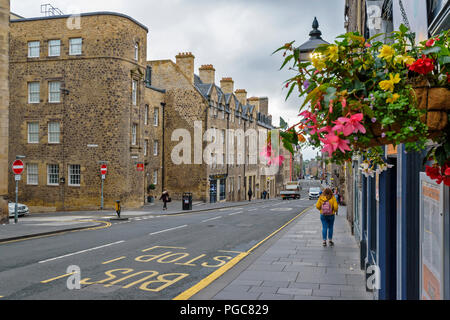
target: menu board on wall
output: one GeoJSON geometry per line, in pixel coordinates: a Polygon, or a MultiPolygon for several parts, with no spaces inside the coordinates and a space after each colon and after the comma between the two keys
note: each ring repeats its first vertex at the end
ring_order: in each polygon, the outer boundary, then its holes
{"type": "Polygon", "coordinates": [[[444,281],[443,264],[443,214],[443,186],[437,184],[427,177],[425,173],[421,173],[421,181],[420,218],[420,253],[421,261],[420,265],[421,269],[421,299],[426,300],[439,300],[443,299],[443,285],[444,281]]]}

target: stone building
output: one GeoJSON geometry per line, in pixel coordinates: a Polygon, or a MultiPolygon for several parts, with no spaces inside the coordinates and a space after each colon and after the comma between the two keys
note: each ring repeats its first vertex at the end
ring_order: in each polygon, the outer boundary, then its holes
{"type": "MultiPolygon", "coordinates": [[[[242,89],[235,91],[233,78],[222,78],[220,85],[215,85],[215,68],[211,65],[203,65],[195,75],[194,65],[195,57],[190,53],[180,53],[174,62],[170,60],[147,61],[147,28],[129,16],[109,12],[84,13],[80,17],[60,16],[27,19],[16,15],[11,15],[10,60],[9,64],[11,111],[9,121],[9,162],[18,154],[25,156],[25,169],[20,186],[20,201],[30,206],[33,211],[98,209],[101,203],[101,182],[100,165],[107,164],[108,170],[104,184],[104,208],[112,208],[118,199],[124,207],[139,207],[146,203],[148,195],[158,198],[163,190],[168,190],[173,199],[180,199],[184,192],[193,192],[194,199],[211,202],[246,200],[249,188],[257,198],[264,189],[275,195],[275,177],[262,171],[263,165],[258,162],[258,148],[262,149],[268,131],[272,129],[267,98],[247,98],[247,92],[242,89]],[[222,141],[222,149],[211,148],[212,143],[217,146],[217,141],[222,141]],[[179,148],[183,141],[188,145],[188,149],[179,148]],[[204,137],[205,132],[212,133],[211,137],[204,137]],[[149,185],[154,185],[156,190],[150,190],[149,185]]],[[[14,177],[9,173],[9,196],[13,195],[14,177]]]]}
{"type": "Polygon", "coordinates": [[[266,135],[268,130],[272,129],[271,118],[268,114],[268,98],[247,98],[247,91],[242,89],[234,91],[234,82],[232,78],[222,78],[220,86],[216,84],[215,68],[211,65],[202,65],[199,69],[199,73],[195,75],[195,56],[191,53],[181,53],[176,56],[176,62],[169,60],[150,61],[152,72],[152,81],[157,86],[166,90],[164,154],[171,159],[164,159],[164,187],[176,198],[180,198],[184,192],[192,192],[195,200],[212,202],[223,201],[239,201],[247,199],[249,188],[257,198],[273,177],[267,183],[267,177],[261,175],[257,152],[251,152],[250,144],[258,142],[258,130],[264,131],[266,135]],[[179,146],[184,142],[188,142],[189,147],[181,150],[179,146]],[[244,134],[253,128],[255,134],[249,137],[244,134]],[[183,158],[178,161],[173,158],[183,158]]]}
{"type": "MultiPolygon", "coordinates": [[[[9,158],[10,162],[18,154],[26,156],[25,161],[26,166],[20,186],[20,201],[31,206],[32,210],[55,210],[94,209],[100,207],[101,189],[100,164],[107,163],[108,171],[104,185],[104,207],[112,207],[117,199],[126,207],[136,207],[144,204],[147,184],[155,180],[161,192],[162,155],[160,142],[163,104],[165,100],[164,92],[146,81],[147,65],[147,28],[130,17],[118,13],[101,12],[83,14],[79,17],[59,16],[25,19],[11,19],[10,56],[10,97],[9,158]],[[139,170],[146,164],[147,170],[139,170]]],[[[9,194],[13,194],[14,177],[9,175],[9,194]]]]}
{"type": "Polygon", "coordinates": [[[8,172],[9,168],[8,161],[8,139],[9,133],[8,129],[9,121],[9,95],[8,70],[9,66],[8,61],[9,49],[9,4],[10,6],[9,0],[0,0],[0,224],[8,221],[8,208],[6,200],[4,198],[8,193],[8,172]]]}

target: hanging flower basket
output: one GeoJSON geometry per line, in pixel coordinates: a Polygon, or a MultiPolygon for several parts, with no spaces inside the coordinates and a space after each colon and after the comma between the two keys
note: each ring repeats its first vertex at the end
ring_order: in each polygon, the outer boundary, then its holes
{"type": "MultiPolygon", "coordinates": [[[[288,90],[287,99],[297,87],[304,100],[300,113],[302,126],[298,128],[300,134],[309,136],[308,142],[312,147],[319,148],[331,161],[339,164],[351,160],[354,155],[363,155],[366,159],[382,164],[382,146],[388,144],[397,145],[404,142],[407,151],[420,151],[424,149],[428,139],[438,140],[449,126],[448,116],[450,99],[449,95],[450,81],[449,74],[450,62],[448,30],[443,32],[439,36],[416,45],[415,34],[402,24],[398,30],[384,36],[390,44],[375,40],[379,35],[366,39],[356,32],[352,32],[339,36],[333,44],[319,46],[314,52],[310,62],[299,61],[300,55],[291,42],[276,51],[285,50],[285,59],[282,68],[292,61],[297,74],[285,83],[288,90]]],[[[448,148],[450,157],[450,140],[448,148]]]]}

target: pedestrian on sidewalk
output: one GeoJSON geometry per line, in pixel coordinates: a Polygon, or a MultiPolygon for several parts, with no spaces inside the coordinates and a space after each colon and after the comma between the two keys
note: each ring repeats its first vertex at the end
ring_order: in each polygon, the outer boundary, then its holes
{"type": "Polygon", "coordinates": [[[251,187],[248,192],[249,201],[250,203],[253,193],[251,187]]]}
{"type": "Polygon", "coordinates": [[[320,217],[322,224],[323,247],[327,246],[327,238],[328,238],[330,246],[334,246],[334,242],[332,241],[333,237],[333,233],[335,218],[335,216],[338,211],[338,204],[335,197],[334,198],[333,192],[330,188],[326,188],[323,192],[316,204],[316,208],[320,211],[321,216],[320,217]]]}
{"type": "Polygon", "coordinates": [[[172,201],[170,197],[168,191],[164,191],[161,196],[159,200],[162,200],[164,204],[163,206],[163,210],[167,210],[167,203],[172,201]]]}

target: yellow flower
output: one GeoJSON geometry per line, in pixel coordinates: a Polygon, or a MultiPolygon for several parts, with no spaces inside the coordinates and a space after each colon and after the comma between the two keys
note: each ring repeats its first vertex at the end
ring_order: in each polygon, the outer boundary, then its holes
{"type": "Polygon", "coordinates": [[[413,58],[409,56],[408,56],[399,55],[394,57],[394,63],[396,64],[400,64],[402,63],[406,65],[410,65],[413,64],[416,60],[413,58]]]}
{"type": "Polygon", "coordinates": [[[391,96],[393,97],[387,99],[386,102],[387,103],[391,104],[392,103],[393,103],[399,99],[400,97],[400,95],[396,93],[391,96]]]}
{"type": "Polygon", "coordinates": [[[389,74],[389,80],[385,80],[380,82],[379,85],[381,89],[385,91],[389,91],[393,92],[395,87],[395,84],[399,83],[401,81],[399,73],[394,76],[391,74],[389,74]]]}
{"type": "Polygon", "coordinates": [[[395,56],[394,59],[394,64],[399,64],[403,63],[404,57],[405,56],[399,55],[397,56],[395,56]]]}
{"type": "Polygon", "coordinates": [[[321,54],[319,53],[313,53],[311,57],[311,60],[315,68],[320,71],[326,67],[325,62],[321,54]]]}
{"type": "Polygon", "coordinates": [[[326,51],[326,53],[327,59],[333,62],[337,62],[339,58],[339,50],[337,46],[335,45],[330,45],[326,51]]]}
{"type": "Polygon", "coordinates": [[[403,61],[405,65],[413,65],[411,64],[415,63],[416,59],[413,59],[415,58],[409,56],[405,56],[403,61]]]}
{"type": "Polygon", "coordinates": [[[383,58],[387,61],[391,60],[395,54],[395,50],[391,47],[387,45],[383,45],[379,52],[380,52],[380,55],[378,55],[379,58],[383,58]]]}

